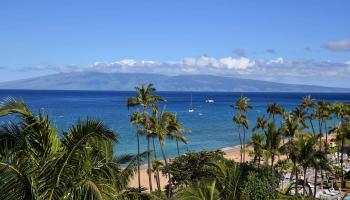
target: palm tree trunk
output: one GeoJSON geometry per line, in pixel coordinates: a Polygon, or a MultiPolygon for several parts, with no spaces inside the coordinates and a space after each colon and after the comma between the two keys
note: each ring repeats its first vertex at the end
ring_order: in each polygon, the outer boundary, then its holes
{"type": "Polygon", "coordinates": [[[243,127],[243,162],[245,162],[245,158],[246,150],[245,151],[246,146],[245,143],[246,145],[245,140],[245,135],[246,135],[245,131],[245,127],[243,127]]]}
{"type": "Polygon", "coordinates": [[[303,187],[303,196],[306,196],[306,191],[305,187],[306,183],[306,172],[307,168],[304,168],[304,174],[303,187]]]}
{"type": "Polygon", "coordinates": [[[147,171],[149,179],[149,188],[151,193],[153,191],[152,182],[151,167],[151,160],[150,156],[151,158],[150,151],[151,151],[150,146],[151,145],[150,142],[150,137],[147,137],[148,144],[147,149],[148,165],[148,169],[147,171]]]}
{"type": "Polygon", "coordinates": [[[339,141],[337,141],[337,164],[340,160],[339,155],[340,157],[339,151],[340,153],[340,148],[339,141]]]}
{"type": "Polygon", "coordinates": [[[319,166],[322,168],[320,168],[321,182],[321,190],[323,190],[323,184],[324,180],[323,182],[324,178],[322,166],[319,166]]]}
{"type": "Polygon", "coordinates": [[[141,180],[140,175],[140,147],[139,134],[137,134],[137,154],[138,158],[137,160],[138,176],[138,187],[140,193],[141,191],[141,182],[140,178],[141,180]]]}
{"type": "Polygon", "coordinates": [[[326,133],[326,144],[328,144],[328,137],[327,124],[325,120],[324,124],[324,128],[326,133]]]}
{"type": "Polygon", "coordinates": [[[179,147],[179,143],[177,138],[176,140],[177,150],[178,156],[180,156],[179,147]]]}
{"type": "MultiPolygon", "coordinates": [[[[151,165],[150,147],[151,143],[150,145],[150,139],[151,138],[147,137],[147,143],[148,141],[147,149],[148,165],[147,174],[148,172],[149,183],[149,187],[151,193],[153,191],[152,182],[151,165]]],[[[146,114],[147,108],[146,106],[143,106],[143,115],[145,122],[144,127],[147,131],[148,130],[147,113],[146,114]]]]}
{"type": "Polygon", "coordinates": [[[242,145],[242,138],[240,132],[240,126],[239,124],[237,129],[238,133],[240,142],[240,163],[242,163],[242,158],[243,160],[242,155],[243,148],[242,145]]]}
{"type": "Polygon", "coordinates": [[[341,161],[340,159],[341,163],[341,185],[343,188],[344,183],[344,179],[343,166],[344,149],[344,141],[345,139],[343,135],[341,143],[341,161]]]}
{"type": "Polygon", "coordinates": [[[311,125],[314,136],[316,135],[316,132],[312,122],[312,119],[309,119],[310,125],[311,125]]]}
{"type": "Polygon", "coordinates": [[[316,195],[317,181],[317,168],[315,168],[315,172],[314,177],[315,175],[314,180],[314,195],[313,193],[314,199],[316,195]]]}
{"type": "MultiPolygon", "coordinates": [[[[160,179],[159,172],[157,169],[156,174],[157,188],[159,192],[160,190],[160,179]]],[[[152,138],[153,146],[154,155],[154,159],[157,160],[156,148],[154,138],[152,138]]]]}
{"type": "Polygon", "coordinates": [[[295,174],[296,181],[295,184],[295,194],[297,194],[298,184],[298,171],[297,167],[296,162],[294,162],[295,174]]]}
{"type": "Polygon", "coordinates": [[[171,175],[168,168],[169,167],[168,162],[166,158],[166,156],[164,150],[163,145],[159,139],[159,141],[162,154],[165,164],[165,166],[168,171],[168,195],[167,193],[168,198],[170,198],[172,194],[172,182],[171,175]]]}

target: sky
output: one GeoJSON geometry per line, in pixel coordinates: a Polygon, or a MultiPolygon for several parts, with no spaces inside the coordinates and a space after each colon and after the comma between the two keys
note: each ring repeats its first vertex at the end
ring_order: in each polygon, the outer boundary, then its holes
{"type": "Polygon", "coordinates": [[[192,74],[207,74],[273,81],[287,83],[310,84],[350,88],[350,1],[332,0],[240,0],[178,0],[174,1],[154,0],[143,1],[129,0],[125,1],[113,0],[82,0],[38,1],[0,0],[0,82],[64,72],[88,71],[134,73],[156,73],[169,75],[192,74]]]}

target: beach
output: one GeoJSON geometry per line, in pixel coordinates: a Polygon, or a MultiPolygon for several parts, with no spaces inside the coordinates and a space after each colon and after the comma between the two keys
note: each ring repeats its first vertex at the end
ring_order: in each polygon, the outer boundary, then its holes
{"type": "MultiPolygon", "coordinates": [[[[224,156],[226,159],[230,159],[236,161],[236,162],[240,162],[240,145],[236,145],[236,146],[222,148],[219,150],[221,150],[225,153],[224,156]]],[[[147,168],[147,164],[145,164],[141,166],[140,175],[141,179],[141,186],[148,189],[148,179],[147,168]]],[[[138,182],[137,171],[134,176],[129,183],[129,187],[132,187],[137,188],[138,186],[138,182]]],[[[160,182],[161,188],[164,188],[168,181],[167,177],[161,173],[160,174],[160,182]]],[[[246,158],[246,161],[250,161],[254,158],[248,154],[248,153],[251,148],[252,147],[248,147],[247,150],[245,158],[246,158]]],[[[153,189],[155,190],[157,186],[156,187],[156,183],[153,172],[152,175],[152,181],[153,189]]]]}
{"type": "MultiPolygon", "coordinates": [[[[219,149],[224,152],[224,158],[228,159],[233,160],[236,162],[240,162],[240,145],[235,145],[237,146],[226,147],[219,149]]],[[[147,168],[147,164],[143,164],[140,171],[141,181],[141,186],[148,189],[148,181],[147,168]]],[[[252,146],[246,146],[246,149],[245,158],[247,162],[251,161],[254,157],[248,154],[253,151],[252,146]]],[[[129,183],[129,187],[133,187],[138,188],[138,184],[137,171],[134,176],[129,183]]],[[[167,183],[168,179],[166,176],[161,173],[160,174],[160,180],[161,188],[165,188],[164,187],[167,183]]],[[[156,182],[154,178],[153,179],[154,175],[152,172],[152,184],[154,189],[156,189],[156,182]]],[[[332,140],[330,139],[335,139],[335,134],[329,134],[328,137],[328,141],[332,140]]],[[[281,156],[277,156],[277,160],[281,160],[286,159],[285,155],[281,156]]],[[[324,140],[327,138],[323,135],[322,140],[324,140]]],[[[263,158],[260,162],[264,162],[263,158]]],[[[286,143],[289,140],[285,140],[286,143]]]]}

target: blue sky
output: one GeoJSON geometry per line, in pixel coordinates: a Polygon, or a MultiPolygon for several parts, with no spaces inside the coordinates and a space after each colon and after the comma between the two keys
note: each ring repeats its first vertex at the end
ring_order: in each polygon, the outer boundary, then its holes
{"type": "Polygon", "coordinates": [[[18,1],[0,1],[0,82],[62,72],[93,70],[107,72],[147,72],[167,74],[211,74],[268,80],[281,82],[325,85],[350,87],[350,30],[350,1],[321,0],[299,1],[295,0],[235,1],[214,0],[210,1],[185,0],[169,1],[135,1],[131,0],[125,1],[77,1],[18,1]]]}

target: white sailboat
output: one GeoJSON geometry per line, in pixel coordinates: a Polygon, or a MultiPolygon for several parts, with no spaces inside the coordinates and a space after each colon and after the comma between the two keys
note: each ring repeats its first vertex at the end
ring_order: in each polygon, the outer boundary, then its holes
{"type": "Polygon", "coordinates": [[[192,106],[192,95],[191,93],[191,97],[190,108],[189,107],[188,112],[194,112],[194,110],[192,106]]]}

